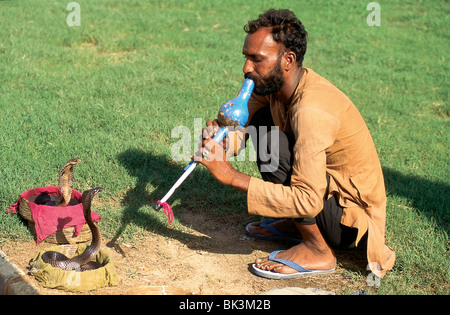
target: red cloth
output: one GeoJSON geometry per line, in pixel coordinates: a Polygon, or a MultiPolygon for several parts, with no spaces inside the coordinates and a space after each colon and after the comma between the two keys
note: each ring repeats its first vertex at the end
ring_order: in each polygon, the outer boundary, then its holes
{"type": "MultiPolygon", "coordinates": [[[[81,199],[82,193],[73,189],[72,194],[72,198],[80,202],[79,204],[71,206],[62,207],[58,207],[42,205],[38,205],[32,202],[28,202],[35,223],[36,235],[37,245],[43,240],[54,233],[68,227],[75,226],[74,231],[75,235],[78,235],[86,222],[83,212],[83,207],[81,203],[81,199]]],[[[33,196],[45,194],[57,196],[62,196],[60,188],[56,186],[49,186],[47,187],[41,187],[26,191],[19,195],[18,201],[10,206],[6,213],[13,211],[15,214],[19,208],[20,201],[24,198],[27,199],[33,196]]],[[[97,213],[93,212],[91,214],[94,222],[99,222],[101,218],[97,213]]]]}

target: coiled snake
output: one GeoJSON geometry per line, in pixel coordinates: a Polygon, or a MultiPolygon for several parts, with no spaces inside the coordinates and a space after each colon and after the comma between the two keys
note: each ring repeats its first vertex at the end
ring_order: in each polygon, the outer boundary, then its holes
{"type": "Polygon", "coordinates": [[[54,251],[47,251],[41,256],[44,262],[63,270],[70,270],[83,271],[96,269],[102,266],[101,264],[90,260],[96,256],[100,249],[101,239],[100,231],[93,221],[91,215],[91,206],[92,200],[99,192],[103,191],[103,188],[97,187],[83,192],[82,197],[82,201],[84,216],[92,234],[92,242],[86,249],[84,252],[72,258],[68,258],[64,254],[54,251]]]}

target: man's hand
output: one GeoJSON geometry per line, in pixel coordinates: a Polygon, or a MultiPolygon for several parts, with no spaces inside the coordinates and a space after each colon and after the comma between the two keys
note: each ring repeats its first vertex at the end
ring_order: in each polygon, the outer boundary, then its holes
{"type": "Polygon", "coordinates": [[[227,145],[226,136],[221,144],[220,144],[213,140],[214,135],[218,132],[220,128],[216,120],[206,122],[207,127],[203,129],[202,134],[203,138],[202,143],[202,147],[198,153],[197,151],[195,160],[206,167],[219,182],[224,185],[233,187],[245,193],[247,193],[250,176],[237,171],[231,165],[227,160],[224,148],[227,145]]]}
{"type": "MultiPolygon", "coordinates": [[[[206,140],[207,139],[212,139],[214,136],[220,129],[217,119],[212,121],[208,121],[206,122],[206,126],[207,127],[202,130],[202,141],[206,140]]],[[[228,147],[228,136],[224,137],[222,142],[222,146],[225,150],[226,151],[228,147]]]]}

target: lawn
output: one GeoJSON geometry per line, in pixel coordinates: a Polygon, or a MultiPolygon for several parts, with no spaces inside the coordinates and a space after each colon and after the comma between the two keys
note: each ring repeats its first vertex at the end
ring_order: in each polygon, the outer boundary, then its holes
{"type": "MultiPolygon", "coordinates": [[[[186,161],[173,161],[171,147],[181,139],[171,134],[176,126],[185,126],[192,132],[191,145],[193,152],[196,141],[195,121],[215,118],[220,105],[235,96],[243,80],[242,46],[245,35],[242,29],[246,22],[270,7],[292,9],[301,20],[309,33],[309,43],[304,65],[324,76],[346,93],[361,111],[373,136],[384,171],[388,197],[387,242],[397,253],[395,269],[384,278],[377,292],[381,294],[450,294],[449,228],[450,222],[449,103],[449,28],[450,4],[446,1],[380,1],[381,26],[368,26],[366,5],[371,1],[317,0],[268,1],[216,0],[171,1],[115,0],[79,1],[81,26],[68,26],[68,1],[41,0],[37,1],[0,1],[0,210],[0,243],[31,240],[32,236],[19,217],[5,212],[22,191],[41,186],[56,185],[59,170],[69,158],[80,157],[83,161],[76,167],[74,188],[81,191],[97,186],[106,188],[98,197],[102,217],[102,231],[106,237],[120,236],[131,242],[150,232],[156,232],[166,228],[164,215],[151,209],[152,203],[161,198],[181,174],[186,161]],[[152,220],[141,221],[135,215],[136,209],[146,212],[152,220]]],[[[245,196],[218,184],[203,167],[198,167],[193,176],[180,187],[170,201],[174,210],[211,211],[220,215],[235,215],[247,220],[245,196]]],[[[258,177],[254,163],[234,161],[235,168],[258,177]]],[[[175,228],[183,229],[175,214],[175,228]]],[[[351,277],[366,277],[365,273],[351,277]]]]}

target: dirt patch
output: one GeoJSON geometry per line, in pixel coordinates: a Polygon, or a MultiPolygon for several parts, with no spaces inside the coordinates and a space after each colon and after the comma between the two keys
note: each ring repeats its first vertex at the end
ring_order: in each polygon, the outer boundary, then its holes
{"type": "MultiPolygon", "coordinates": [[[[287,280],[270,280],[257,277],[250,272],[250,266],[257,258],[266,256],[273,250],[290,248],[288,243],[264,241],[247,237],[241,224],[236,224],[235,218],[214,217],[192,212],[179,213],[183,218],[183,222],[195,222],[195,229],[189,228],[186,233],[173,228],[173,236],[164,236],[148,232],[145,239],[131,243],[115,240],[103,239],[102,248],[108,252],[116,266],[120,282],[118,286],[99,289],[86,294],[137,294],[150,293],[145,288],[164,286],[168,289],[177,288],[185,290],[174,292],[219,295],[250,295],[263,293],[275,287],[297,287],[306,288],[311,287],[334,292],[336,294],[350,294],[358,290],[371,290],[365,282],[366,276],[363,251],[345,252],[337,253],[339,263],[336,272],[330,275],[323,275],[287,280]]],[[[28,262],[41,250],[52,245],[47,243],[42,243],[37,247],[34,241],[22,243],[11,241],[4,243],[1,249],[8,255],[11,260],[27,273],[28,262]]],[[[69,294],[63,291],[43,288],[33,279],[34,283],[44,294],[69,294]]]]}

